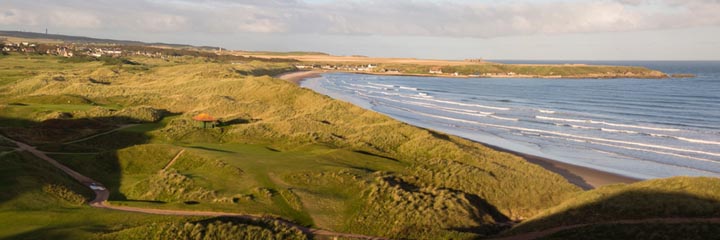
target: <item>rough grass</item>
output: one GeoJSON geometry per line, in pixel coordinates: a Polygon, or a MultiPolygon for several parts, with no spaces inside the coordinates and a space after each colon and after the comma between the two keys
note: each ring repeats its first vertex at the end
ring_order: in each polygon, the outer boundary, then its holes
{"type": "Polygon", "coordinates": [[[84,205],[85,201],[93,195],[89,190],[44,161],[23,152],[15,152],[10,154],[0,155],[0,238],[5,239],[87,239],[95,237],[99,232],[110,231],[115,231],[128,227],[140,226],[154,222],[161,222],[173,219],[180,220],[185,218],[177,217],[153,216],[140,214],[124,213],[90,208],[84,205]]]}
{"type": "Polygon", "coordinates": [[[445,189],[429,188],[420,188],[407,183],[400,179],[390,176],[378,176],[370,185],[364,194],[365,200],[362,208],[346,227],[350,231],[370,233],[374,235],[386,236],[392,238],[412,238],[417,239],[432,236],[445,239],[452,238],[472,238],[475,233],[483,233],[480,229],[484,226],[490,226],[495,222],[489,214],[466,194],[445,189]],[[462,229],[475,229],[474,233],[462,233],[462,229]]]}
{"type": "Polygon", "coordinates": [[[205,240],[236,239],[301,240],[308,238],[300,231],[286,226],[273,221],[264,221],[260,222],[244,221],[233,219],[219,219],[217,220],[208,220],[193,222],[171,222],[155,223],[144,226],[126,229],[112,233],[102,235],[96,239],[192,239],[205,240]]]}
{"type": "Polygon", "coordinates": [[[684,217],[715,217],[720,216],[720,190],[720,179],[704,177],[693,178],[689,177],[673,177],[675,178],[650,180],[628,185],[612,185],[585,192],[526,221],[511,229],[510,234],[544,229],[564,225],[603,222],[622,219],[665,218],[684,217]]]}
{"type": "Polygon", "coordinates": [[[668,224],[654,223],[646,224],[618,224],[598,225],[563,231],[541,239],[551,240],[552,239],[582,239],[593,240],[616,239],[656,240],[674,240],[678,239],[693,240],[717,239],[720,234],[720,224],[701,223],[668,224]]]}
{"type": "MultiPolygon", "coordinates": [[[[431,69],[441,69],[444,74],[451,74],[456,72],[462,75],[481,75],[485,74],[504,75],[511,73],[519,75],[547,77],[549,76],[569,78],[619,78],[626,77],[649,78],[664,78],[668,76],[661,72],[643,67],[627,66],[574,65],[534,65],[512,64],[483,63],[473,64],[468,63],[458,64],[452,64],[440,62],[430,63],[407,64],[399,63],[380,63],[375,71],[379,71],[385,69],[395,69],[406,74],[428,74],[431,69]]],[[[312,62],[307,64],[324,65],[337,65],[341,66],[346,65],[354,66],[373,63],[369,61],[365,63],[351,62],[312,62]]]]}
{"type": "Polygon", "coordinates": [[[52,205],[69,206],[75,206],[80,202],[92,195],[86,188],[68,178],[61,172],[50,165],[24,152],[14,152],[0,156],[0,186],[4,190],[0,192],[0,207],[28,209],[42,209],[52,205]],[[38,197],[47,195],[54,197],[38,197]]]}
{"type": "MultiPolygon", "coordinates": [[[[73,113],[79,116],[86,112],[90,118],[106,117],[105,110],[114,114],[146,106],[181,114],[159,123],[147,123],[76,144],[54,147],[63,151],[90,149],[101,153],[94,155],[53,155],[65,164],[105,184],[112,192],[113,204],[165,208],[230,211],[280,216],[307,225],[321,225],[330,229],[392,237],[441,237],[470,238],[492,231],[493,224],[511,219],[528,218],[547,208],[558,204],[581,190],[561,177],[512,155],[495,151],[473,142],[414,127],[271,77],[254,76],[264,72],[280,72],[289,69],[286,63],[247,62],[243,65],[206,62],[191,58],[172,63],[157,63],[147,59],[132,59],[148,69],[142,70],[105,66],[98,63],[64,63],[44,61],[52,66],[9,87],[0,87],[0,100],[10,102],[29,96],[77,96],[102,106],[105,111],[88,104],[73,113]],[[222,120],[225,124],[213,129],[202,129],[189,118],[199,113],[207,113],[222,120]],[[189,150],[169,170],[160,171],[182,147],[189,150]],[[63,81],[51,80],[58,72],[62,69],[63,81]],[[298,173],[308,173],[308,179],[296,178],[298,173]]],[[[11,56],[17,64],[32,65],[31,60],[11,56]]],[[[28,113],[39,112],[34,108],[28,108],[28,113]]],[[[15,120],[15,115],[3,117],[15,120]]]]}

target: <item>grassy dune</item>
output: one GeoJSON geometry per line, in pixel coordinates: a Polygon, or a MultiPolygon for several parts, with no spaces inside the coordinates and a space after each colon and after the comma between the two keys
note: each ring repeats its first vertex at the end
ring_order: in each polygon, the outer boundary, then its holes
{"type": "MultiPolygon", "coordinates": [[[[655,78],[660,78],[667,77],[663,73],[642,67],[620,66],[577,65],[530,65],[485,63],[487,64],[481,64],[457,66],[445,66],[441,67],[442,71],[446,73],[452,73],[457,72],[460,74],[466,75],[490,73],[495,74],[503,74],[512,72],[519,75],[536,76],[561,76],[565,78],[603,78],[626,77],[655,78]]],[[[418,66],[414,67],[405,65],[390,65],[382,67],[396,69],[408,69],[410,73],[426,74],[430,70],[431,66],[418,66]]]]}
{"type": "Polygon", "coordinates": [[[0,219],[0,238],[5,239],[129,239],[148,238],[157,239],[180,238],[173,229],[182,229],[191,226],[203,236],[214,235],[241,238],[248,236],[260,236],[264,239],[303,239],[305,236],[295,230],[280,226],[272,222],[241,222],[225,219],[156,216],[94,209],[84,205],[85,200],[92,195],[89,190],[75,182],[53,167],[42,160],[37,159],[28,154],[14,152],[0,156],[0,219]],[[154,231],[158,229],[168,229],[165,231],[154,231]]]}
{"type": "MultiPolygon", "coordinates": [[[[596,222],[616,218],[628,211],[641,218],[646,211],[631,204],[616,210],[605,206],[617,195],[618,202],[636,201],[636,195],[614,194],[659,186],[658,192],[672,185],[649,182],[645,185],[613,186],[584,193],[561,177],[509,154],[495,151],[471,141],[411,126],[268,76],[294,69],[291,63],[251,61],[232,64],[195,57],[179,57],[166,61],[141,57],[118,61],[92,61],[10,55],[0,59],[0,88],[0,131],[5,135],[36,145],[59,161],[109,187],[111,204],[164,209],[210,210],[282,217],[300,224],[336,231],[399,238],[444,238],[469,239],[498,233],[508,221],[531,219],[510,231],[516,233],[588,219],[596,222]],[[222,125],[204,130],[191,117],[199,113],[207,113],[222,120],[222,125]],[[597,215],[595,209],[599,209],[607,215],[597,215]]],[[[37,204],[26,199],[49,199],[34,213],[59,209],[78,216],[94,212],[102,233],[77,228],[91,220],[53,219],[68,236],[91,236],[109,239],[126,239],[132,236],[153,236],[157,238],[228,236],[275,238],[304,238],[298,233],[271,223],[234,222],[228,219],[165,218],[156,225],[140,226],[159,217],[135,215],[125,222],[113,223],[114,214],[78,205],[90,193],[50,167],[40,171],[35,166],[20,172],[32,176],[19,185],[12,174],[2,177],[0,207],[12,213],[8,218],[13,219],[37,204]]],[[[25,162],[12,148],[1,147],[0,160],[11,163],[3,168],[5,172],[16,171],[11,166],[25,162]]],[[[716,213],[715,205],[686,200],[698,209],[678,208],[667,213],[716,213]]],[[[0,227],[0,234],[7,236],[25,236],[19,231],[0,227]]],[[[41,216],[29,214],[13,226],[22,226],[41,216]]],[[[688,179],[689,184],[711,183],[713,181],[688,179]]],[[[42,231],[30,236],[55,236],[42,231]]],[[[696,192],[678,187],[677,192],[696,192]]],[[[712,193],[702,193],[714,199],[712,193]]]]}
{"type": "MultiPolygon", "coordinates": [[[[563,203],[549,209],[514,227],[509,234],[535,231],[560,226],[577,224],[598,223],[605,223],[617,220],[632,219],[667,218],[692,218],[715,217],[720,216],[720,190],[720,179],[703,177],[694,178],[688,177],[674,177],[674,178],[650,180],[628,185],[612,185],[585,192],[563,203]]],[[[672,226],[682,224],[663,224],[650,222],[646,224],[635,224],[638,228],[625,226],[623,232],[630,234],[639,234],[648,233],[648,229],[675,228],[672,226]]],[[[702,227],[709,224],[695,224],[700,228],[688,227],[687,231],[705,231],[702,227]]],[[[671,231],[676,238],[684,238],[685,230],[671,231]]],[[[607,228],[600,226],[585,229],[596,234],[601,234],[600,229],[607,228]]],[[[571,234],[586,231],[584,230],[572,230],[565,234],[571,234]]]]}
{"type": "Polygon", "coordinates": [[[195,58],[179,58],[167,63],[145,58],[131,58],[135,64],[108,65],[101,62],[69,62],[50,57],[35,59],[13,55],[0,58],[7,71],[14,71],[14,66],[36,69],[37,73],[0,87],[4,121],[16,123],[2,130],[5,134],[41,144],[41,148],[65,153],[52,156],[75,169],[106,184],[111,190],[113,204],[162,208],[218,210],[275,215],[307,225],[341,231],[392,237],[451,237],[468,238],[496,231],[492,226],[503,221],[527,218],[568,198],[580,190],[561,177],[512,155],[498,152],[466,140],[410,126],[381,115],[315,93],[278,79],[258,75],[287,71],[293,66],[286,63],[267,63],[255,61],[238,64],[211,63],[195,58]],[[96,122],[111,125],[138,122],[142,124],[85,141],[64,145],[51,142],[55,125],[71,125],[77,121],[92,121],[70,129],[76,132],[64,138],[77,139],[108,130],[104,127],[88,128],[96,122]],[[202,111],[224,120],[228,124],[214,129],[202,129],[189,118],[202,111]],[[186,150],[168,170],[162,168],[182,149],[186,150]],[[45,124],[56,115],[66,119],[52,125],[45,124]],[[49,65],[43,69],[35,64],[49,65]]]}
{"type": "Polygon", "coordinates": [[[692,223],[672,224],[649,223],[645,224],[619,224],[597,225],[590,226],[577,229],[563,231],[546,237],[541,239],[547,240],[556,239],[585,239],[589,240],[618,239],[636,239],[669,240],[683,239],[686,240],[696,240],[717,239],[720,234],[720,224],[706,223],[692,223]]]}
{"type": "Polygon", "coordinates": [[[378,67],[362,73],[369,73],[384,74],[386,70],[396,70],[404,74],[436,76],[432,74],[428,74],[430,70],[441,70],[445,76],[455,73],[465,76],[470,75],[480,75],[486,77],[506,77],[510,76],[521,77],[579,78],[661,78],[668,78],[667,74],[643,67],[629,66],[611,66],[576,64],[507,64],[488,62],[459,61],[455,60],[438,60],[407,58],[382,58],[351,56],[336,56],[320,54],[255,53],[251,52],[235,53],[235,55],[250,56],[261,58],[273,58],[299,60],[304,65],[327,66],[355,66],[372,64],[378,67]]]}

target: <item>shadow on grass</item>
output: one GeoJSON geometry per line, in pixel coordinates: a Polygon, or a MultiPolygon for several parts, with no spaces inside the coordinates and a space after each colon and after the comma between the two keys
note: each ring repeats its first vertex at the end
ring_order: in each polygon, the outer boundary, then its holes
{"type": "Polygon", "coordinates": [[[720,223],[683,223],[679,224],[661,223],[644,223],[642,224],[610,224],[594,225],[562,231],[543,238],[547,240],[555,239],[559,240],[568,239],[600,240],[613,239],[659,240],[672,240],[676,239],[689,240],[699,240],[720,239],[720,223]]]}
{"type": "MultiPolygon", "coordinates": [[[[479,196],[452,189],[444,189],[463,196],[472,204],[475,209],[486,213],[491,216],[496,224],[490,224],[478,227],[458,228],[454,228],[450,230],[461,232],[474,233],[482,235],[487,235],[496,234],[510,227],[510,218],[502,213],[494,206],[479,196]]],[[[420,187],[404,181],[401,179],[394,177],[385,177],[384,180],[389,183],[390,186],[396,186],[406,191],[413,192],[420,190],[420,187]]],[[[478,214],[474,218],[479,222],[485,222],[478,214]]]]}
{"type": "Polygon", "coordinates": [[[204,147],[202,146],[187,146],[190,148],[202,150],[217,152],[226,153],[233,153],[235,152],[220,149],[204,147]]]}
{"type": "Polygon", "coordinates": [[[531,163],[535,164],[547,170],[555,173],[563,177],[568,180],[568,182],[577,186],[584,190],[590,190],[595,188],[589,183],[581,176],[572,172],[566,168],[558,165],[561,164],[556,161],[528,154],[518,152],[492,145],[480,143],[494,150],[504,152],[510,153],[521,157],[527,161],[531,163]]]}
{"type": "Polygon", "coordinates": [[[264,148],[272,152],[282,152],[282,151],[275,148],[270,147],[268,146],[267,146],[264,148]]]}
{"type": "Polygon", "coordinates": [[[18,234],[4,239],[7,240],[20,240],[43,239],[53,239],[62,240],[66,239],[68,240],[77,239],[77,236],[73,236],[65,232],[67,229],[67,227],[41,227],[43,228],[36,229],[18,234]]]}
{"type": "MultiPolygon", "coordinates": [[[[151,137],[146,132],[118,131],[80,142],[71,144],[60,144],[66,140],[80,139],[91,135],[111,131],[121,124],[140,122],[146,124],[154,124],[137,119],[127,118],[100,117],[98,118],[66,119],[55,119],[37,122],[16,119],[0,118],[0,123],[23,121],[21,127],[0,127],[0,133],[6,137],[35,146],[41,151],[52,152],[68,152],[72,153],[101,152],[92,159],[82,158],[68,154],[58,154],[51,156],[56,160],[74,170],[103,184],[110,192],[110,200],[133,201],[128,199],[119,191],[122,175],[117,151],[126,147],[148,143],[151,137]]],[[[63,173],[56,175],[48,176],[30,168],[13,168],[13,163],[21,164],[27,161],[22,159],[32,156],[20,154],[18,158],[1,155],[1,160],[11,162],[0,166],[0,203],[8,201],[22,195],[26,191],[37,191],[44,184],[75,182],[63,173]],[[33,176],[34,188],[17,188],[17,179],[23,176],[33,176]]],[[[67,187],[81,194],[89,200],[94,198],[94,194],[81,185],[74,183],[67,187]]],[[[56,172],[60,172],[45,161],[37,160],[45,168],[52,169],[56,172]]],[[[147,130],[157,129],[161,126],[147,130]]]]}
{"type": "Polygon", "coordinates": [[[248,70],[236,70],[236,73],[243,75],[250,76],[275,76],[283,73],[295,71],[296,69],[293,67],[288,67],[286,68],[273,68],[269,69],[263,68],[256,68],[248,70]]]}
{"type": "MultiPolygon", "coordinates": [[[[720,216],[720,201],[717,199],[676,191],[642,190],[634,189],[611,194],[596,200],[565,209],[550,215],[524,222],[512,229],[504,235],[511,235],[548,229],[555,227],[580,224],[611,224],[615,221],[621,220],[644,219],[651,219],[647,223],[658,223],[665,219],[665,224],[671,224],[675,221],[687,218],[707,218],[720,216]]],[[[684,184],[684,188],[692,188],[694,183],[678,182],[676,183],[666,183],[667,185],[684,184]]],[[[663,239],[685,239],[681,233],[680,235],[671,236],[663,239]]],[[[705,178],[709,181],[720,181],[716,179],[705,178]]],[[[675,179],[661,179],[665,181],[672,181],[675,179]]]]}
{"type": "Polygon", "coordinates": [[[352,151],[358,153],[375,157],[377,157],[393,161],[398,162],[399,162],[399,160],[391,157],[380,155],[366,151],[362,150],[354,150],[352,151]]]}

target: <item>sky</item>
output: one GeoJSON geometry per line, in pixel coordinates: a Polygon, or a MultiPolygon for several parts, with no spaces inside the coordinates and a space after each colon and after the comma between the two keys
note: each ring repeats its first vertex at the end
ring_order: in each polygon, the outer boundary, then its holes
{"type": "Polygon", "coordinates": [[[216,46],[236,50],[296,51],[318,51],[338,55],[362,55],[378,57],[403,57],[449,59],[465,59],[469,58],[547,60],[720,60],[720,0],[507,0],[503,1],[473,0],[211,0],[0,0],[0,30],[43,32],[47,28],[50,33],[115,39],[216,46]]]}

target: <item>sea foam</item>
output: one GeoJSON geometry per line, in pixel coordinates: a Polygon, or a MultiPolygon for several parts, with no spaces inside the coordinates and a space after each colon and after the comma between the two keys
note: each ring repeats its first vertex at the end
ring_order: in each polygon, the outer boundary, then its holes
{"type": "Polygon", "coordinates": [[[535,116],[536,119],[556,121],[571,122],[580,123],[584,123],[599,124],[611,126],[630,128],[642,129],[646,130],[665,131],[675,132],[680,131],[679,129],[667,128],[652,127],[635,125],[621,124],[605,122],[605,121],[590,120],[572,119],[560,118],[541,116],[535,116]]]}

